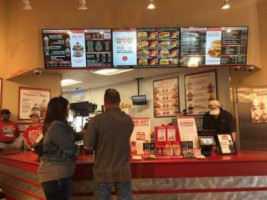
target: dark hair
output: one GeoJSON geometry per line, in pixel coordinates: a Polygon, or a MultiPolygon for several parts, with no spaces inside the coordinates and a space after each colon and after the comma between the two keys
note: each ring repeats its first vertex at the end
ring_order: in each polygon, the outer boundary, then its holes
{"type": "Polygon", "coordinates": [[[119,92],[115,89],[108,89],[105,91],[104,100],[106,103],[115,104],[119,104],[120,102],[120,96],[119,92]]]}
{"type": "Polygon", "coordinates": [[[67,109],[69,104],[68,100],[61,96],[57,97],[55,97],[50,100],[47,107],[47,110],[44,122],[43,131],[43,133],[45,133],[50,125],[51,125],[53,121],[58,120],[68,124],[67,119],[67,109]]]}
{"type": "Polygon", "coordinates": [[[11,114],[9,110],[7,109],[2,109],[1,112],[1,114],[5,114],[10,115],[11,114]]]}

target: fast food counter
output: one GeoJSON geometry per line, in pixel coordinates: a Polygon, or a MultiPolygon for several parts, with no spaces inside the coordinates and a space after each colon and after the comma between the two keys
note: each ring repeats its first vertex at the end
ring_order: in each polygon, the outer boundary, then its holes
{"type": "MultiPolygon", "coordinates": [[[[132,173],[133,191],[134,199],[181,199],[185,200],[198,199],[212,200],[217,199],[223,200],[236,199],[267,199],[267,152],[255,152],[243,151],[236,155],[224,156],[215,155],[210,158],[200,159],[161,159],[132,161],[132,173]]],[[[36,172],[39,164],[35,161],[37,156],[29,152],[19,154],[0,156],[0,168],[2,179],[2,187],[8,199],[45,199],[36,172]]],[[[93,161],[93,156],[82,155],[78,157],[76,171],[73,177],[72,195],[71,199],[93,199],[93,177],[92,173],[93,161]]]]}

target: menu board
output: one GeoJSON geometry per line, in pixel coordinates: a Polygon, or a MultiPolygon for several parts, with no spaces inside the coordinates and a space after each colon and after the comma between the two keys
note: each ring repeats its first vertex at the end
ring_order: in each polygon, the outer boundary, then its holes
{"type": "Polygon", "coordinates": [[[188,115],[200,115],[205,113],[208,109],[208,102],[212,100],[216,100],[217,98],[216,83],[216,71],[214,71],[216,70],[198,73],[187,75],[185,77],[185,84],[186,106],[188,115]]]}
{"type": "Polygon", "coordinates": [[[189,28],[181,28],[181,41],[180,64],[181,66],[185,66],[194,67],[206,65],[246,65],[247,52],[248,27],[223,27],[195,28],[191,27],[189,28]]]}
{"type": "Polygon", "coordinates": [[[167,117],[176,116],[179,112],[179,94],[178,77],[173,77],[175,78],[171,78],[159,80],[154,81],[153,95],[154,99],[154,117],[167,117]]]}
{"type": "Polygon", "coordinates": [[[221,64],[225,64],[229,65],[236,64],[246,64],[247,56],[247,51],[248,31],[248,27],[222,27],[222,44],[221,55],[221,64]]]}
{"type": "Polygon", "coordinates": [[[111,67],[112,65],[112,57],[111,53],[112,47],[111,34],[111,30],[109,29],[87,29],[89,30],[85,30],[86,52],[86,60],[87,66],[107,66],[111,67]]]}
{"type": "Polygon", "coordinates": [[[80,30],[43,30],[43,39],[44,49],[45,65],[47,68],[52,67],[90,67],[105,66],[110,67],[112,66],[111,47],[111,29],[89,29],[85,30],[81,29],[80,30]]]}
{"type": "Polygon", "coordinates": [[[138,58],[137,60],[138,66],[178,66],[179,56],[179,28],[166,28],[156,29],[137,29],[137,37],[138,43],[137,41],[138,58]]]}
{"type": "Polygon", "coordinates": [[[120,66],[133,66],[137,65],[137,40],[136,29],[129,29],[127,30],[113,30],[113,64],[115,67],[120,66]]]}

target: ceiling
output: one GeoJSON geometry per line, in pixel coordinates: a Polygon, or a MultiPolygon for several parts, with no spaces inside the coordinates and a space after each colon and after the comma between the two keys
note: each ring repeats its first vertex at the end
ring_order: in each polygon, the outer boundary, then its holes
{"type": "MultiPolygon", "coordinates": [[[[109,76],[102,75],[98,75],[92,72],[92,70],[66,70],[60,71],[58,70],[57,72],[62,74],[62,79],[73,79],[78,81],[82,81],[82,83],[64,87],[62,89],[63,92],[68,92],[85,89],[102,87],[110,85],[114,85],[123,83],[135,80],[137,78],[146,78],[157,77],[166,75],[170,75],[188,72],[192,72],[192,71],[196,72],[196,69],[190,68],[181,68],[177,69],[167,68],[163,69],[163,68],[158,69],[154,68],[146,68],[144,69],[134,69],[131,71],[115,75],[109,76]]],[[[207,70],[203,68],[201,69],[198,70],[207,70]]]]}

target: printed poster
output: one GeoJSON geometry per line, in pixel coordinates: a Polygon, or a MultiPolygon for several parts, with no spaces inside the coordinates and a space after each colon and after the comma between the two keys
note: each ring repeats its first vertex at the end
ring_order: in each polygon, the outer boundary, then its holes
{"type": "Polygon", "coordinates": [[[177,120],[178,127],[181,140],[181,142],[185,142],[192,141],[193,143],[193,148],[198,148],[199,146],[198,141],[198,137],[196,124],[195,119],[194,117],[178,117],[177,120]]]}
{"type": "Polygon", "coordinates": [[[253,88],[255,89],[251,89],[250,100],[251,104],[251,113],[252,123],[267,123],[267,88],[263,88],[259,89],[253,88]]]}
{"type": "Polygon", "coordinates": [[[133,66],[137,65],[137,36],[136,31],[135,29],[132,29],[128,30],[117,30],[113,31],[113,65],[116,66],[133,66]]]}
{"type": "Polygon", "coordinates": [[[153,91],[154,105],[154,117],[169,117],[176,116],[179,112],[179,90],[178,77],[172,77],[174,78],[170,78],[159,80],[155,80],[154,83],[153,91]]]}
{"type": "Polygon", "coordinates": [[[50,99],[50,90],[43,89],[25,88],[20,88],[19,95],[19,119],[23,120],[30,119],[30,114],[34,113],[38,113],[41,119],[44,119],[46,114],[47,106],[50,99]]]}
{"type": "Polygon", "coordinates": [[[187,113],[189,115],[201,115],[208,111],[208,102],[212,100],[217,100],[216,71],[214,70],[215,71],[210,71],[186,75],[185,78],[186,103],[187,113]]]}
{"type": "Polygon", "coordinates": [[[134,124],[135,125],[134,128],[133,132],[131,136],[131,146],[132,152],[134,152],[137,154],[143,154],[143,143],[148,143],[151,141],[151,137],[150,132],[151,132],[150,127],[150,118],[133,118],[134,124]]]}

